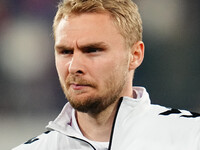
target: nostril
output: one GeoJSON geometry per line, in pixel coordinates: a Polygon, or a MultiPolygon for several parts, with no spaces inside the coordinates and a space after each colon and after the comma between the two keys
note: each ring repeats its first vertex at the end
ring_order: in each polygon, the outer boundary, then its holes
{"type": "Polygon", "coordinates": [[[75,73],[82,74],[83,74],[83,71],[79,70],[75,73]]]}

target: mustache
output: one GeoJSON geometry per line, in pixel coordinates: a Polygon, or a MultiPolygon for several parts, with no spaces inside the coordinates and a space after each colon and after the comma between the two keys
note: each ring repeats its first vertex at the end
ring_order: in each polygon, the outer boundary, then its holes
{"type": "Polygon", "coordinates": [[[71,84],[81,85],[93,87],[96,87],[96,84],[93,82],[89,80],[87,80],[83,78],[78,76],[71,75],[67,77],[66,80],[66,84],[68,88],[71,84]]]}

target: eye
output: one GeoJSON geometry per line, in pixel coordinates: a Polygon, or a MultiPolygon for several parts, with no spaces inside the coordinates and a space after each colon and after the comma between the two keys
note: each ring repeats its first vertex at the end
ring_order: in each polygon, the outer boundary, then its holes
{"type": "Polygon", "coordinates": [[[61,49],[60,54],[67,55],[69,54],[73,54],[73,50],[62,50],[61,49]]]}
{"type": "Polygon", "coordinates": [[[100,48],[91,47],[84,49],[84,52],[87,53],[96,53],[102,51],[102,49],[100,48]]]}

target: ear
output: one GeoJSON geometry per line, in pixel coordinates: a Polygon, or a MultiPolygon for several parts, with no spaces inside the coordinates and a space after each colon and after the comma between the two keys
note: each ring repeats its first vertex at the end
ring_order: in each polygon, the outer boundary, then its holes
{"type": "Polygon", "coordinates": [[[133,45],[131,49],[131,55],[130,59],[129,70],[134,70],[141,65],[142,62],[144,58],[144,43],[141,41],[139,41],[133,45]]]}

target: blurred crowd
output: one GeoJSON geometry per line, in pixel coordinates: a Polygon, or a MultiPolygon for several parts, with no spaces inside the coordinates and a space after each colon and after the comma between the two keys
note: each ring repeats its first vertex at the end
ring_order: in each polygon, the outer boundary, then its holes
{"type": "Polygon", "coordinates": [[[1,0],[0,3],[0,70],[0,91],[1,95],[0,106],[0,113],[38,113],[36,112],[43,113],[47,110],[56,108],[64,104],[65,101],[59,85],[54,65],[54,55],[52,29],[52,21],[55,14],[58,1],[54,0],[9,0],[1,0]],[[60,97],[61,101],[57,101],[60,97]]]}

